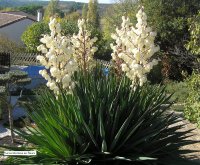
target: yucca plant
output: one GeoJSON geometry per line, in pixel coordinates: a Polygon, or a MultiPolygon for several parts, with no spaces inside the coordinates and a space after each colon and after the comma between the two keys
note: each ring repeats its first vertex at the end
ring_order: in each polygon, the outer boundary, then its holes
{"type": "Polygon", "coordinates": [[[177,123],[182,120],[167,111],[170,106],[162,106],[167,103],[169,103],[170,96],[166,97],[165,88],[153,87],[148,85],[141,87],[137,86],[134,90],[130,87],[131,83],[126,77],[117,78],[116,76],[111,74],[108,77],[104,76],[98,71],[93,74],[85,75],[77,75],[77,82],[75,92],[80,101],[80,110],[83,120],[85,129],[84,136],[90,144],[86,152],[86,153],[94,155],[91,160],[91,164],[131,164],[137,165],[146,164],[174,165],[183,164],[193,164],[182,159],[183,154],[192,152],[185,150],[179,150],[182,146],[194,143],[194,141],[186,140],[191,135],[187,135],[192,131],[181,131],[179,130],[185,126],[177,123]]]}
{"type": "MultiPolygon", "coordinates": [[[[170,107],[161,106],[168,102],[170,97],[166,96],[164,88],[154,87],[147,85],[142,87],[130,88],[131,82],[125,77],[118,78],[111,74],[108,76],[103,76],[100,68],[87,74],[80,72],[75,75],[76,84],[72,95],[61,93],[57,98],[50,92],[41,94],[36,103],[28,106],[29,114],[32,119],[36,122],[37,127],[32,129],[26,128],[30,131],[28,132],[18,130],[17,133],[33,145],[30,149],[37,149],[38,155],[34,157],[13,159],[12,161],[28,162],[27,160],[34,163],[44,162],[62,164],[76,164],[107,165],[107,164],[126,165],[132,164],[133,165],[171,165],[186,164],[190,165],[193,163],[182,160],[183,154],[192,152],[187,150],[179,150],[182,146],[195,143],[194,141],[186,140],[192,130],[186,131],[179,131],[184,126],[177,123],[181,120],[171,114],[166,110],[170,107]]],[[[23,150],[26,148],[19,148],[23,150]]]]}

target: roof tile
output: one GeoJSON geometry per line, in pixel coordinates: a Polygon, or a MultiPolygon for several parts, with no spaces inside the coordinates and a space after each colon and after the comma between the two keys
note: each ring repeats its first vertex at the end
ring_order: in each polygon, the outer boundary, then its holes
{"type": "Polygon", "coordinates": [[[27,14],[23,12],[0,12],[0,28],[6,26],[6,25],[11,24],[20,20],[23,19],[27,18],[32,20],[35,21],[36,21],[35,17],[31,15],[27,14]]]}

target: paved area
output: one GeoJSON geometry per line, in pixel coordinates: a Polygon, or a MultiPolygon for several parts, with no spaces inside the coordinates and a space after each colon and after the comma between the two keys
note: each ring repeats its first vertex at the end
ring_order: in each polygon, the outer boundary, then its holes
{"type": "MultiPolygon", "coordinates": [[[[185,123],[188,124],[184,126],[186,127],[182,128],[185,130],[194,129],[192,133],[193,135],[193,136],[188,138],[188,139],[198,141],[200,141],[200,129],[197,128],[196,125],[191,123],[186,120],[181,121],[185,124],[185,123]]],[[[186,157],[190,158],[191,156],[194,158],[191,158],[199,162],[200,164],[200,142],[192,145],[189,145],[182,148],[192,150],[196,151],[195,150],[199,152],[194,152],[196,153],[186,155],[186,157]]]]}

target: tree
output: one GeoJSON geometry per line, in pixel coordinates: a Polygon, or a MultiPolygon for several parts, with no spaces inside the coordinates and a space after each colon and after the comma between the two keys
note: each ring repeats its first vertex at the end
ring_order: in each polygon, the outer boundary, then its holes
{"type": "Polygon", "coordinates": [[[24,32],[21,37],[22,40],[26,46],[27,50],[30,52],[36,52],[37,50],[37,46],[41,45],[40,44],[40,41],[39,41],[41,37],[42,34],[45,34],[50,32],[48,25],[46,22],[39,22],[35,23],[29,26],[24,32]]]}
{"type": "Polygon", "coordinates": [[[121,20],[122,16],[127,16],[129,17],[131,22],[135,23],[136,21],[135,16],[137,9],[136,1],[134,0],[118,0],[118,3],[116,3],[106,9],[105,14],[104,14],[102,19],[103,25],[103,31],[106,39],[110,40],[111,38],[111,32],[112,34],[114,30],[115,32],[116,27],[120,25],[121,24],[121,20]]]}
{"type": "Polygon", "coordinates": [[[64,19],[72,22],[76,22],[76,24],[78,20],[81,16],[81,14],[79,12],[75,11],[76,12],[72,12],[66,15],[65,15],[64,19]]]}
{"type": "MultiPolygon", "coordinates": [[[[37,52],[37,48],[40,44],[40,38],[41,38],[43,34],[49,34],[50,32],[47,22],[37,22],[28,27],[24,33],[23,33],[21,38],[25,45],[28,52],[37,52]]],[[[60,19],[61,27],[62,27],[62,31],[63,35],[71,35],[78,32],[78,29],[77,22],[78,21],[74,20],[74,16],[72,20],[72,18],[68,19],[60,19]]]]}
{"type": "Polygon", "coordinates": [[[167,51],[171,50],[169,49],[174,49],[174,46],[183,46],[185,42],[189,39],[189,35],[187,19],[191,17],[192,15],[197,14],[197,12],[200,7],[200,5],[199,0],[190,0],[190,4],[187,0],[151,0],[152,1],[146,0],[141,1],[139,3],[145,7],[145,10],[149,16],[149,20],[151,25],[155,28],[158,33],[158,37],[157,39],[160,43],[161,49],[167,51]]]}
{"type": "Polygon", "coordinates": [[[37,11],[38,9],[42,9],[43,7],[44,6],[36,5],[29,5],[27,6],[22,6],[17,8],[17,10],[22,11],[26,13],[31,14],[36,16],[37,15],[37,11]]]}
{"type": "Polygon", "coordinates": [[[100,23],[99,22],[98,6],[98,1],[96,0],[90,0],[88,6],[87,17],[88,23],[97,28],[98,28],[100,23]]]}
{"type": "Polygon", "coordinates": [[[87,18],[87,8],[86,4],[84,4],[82,10],[82,18],[86,20],[87,18]]]}
{"type": "Polygon", "coordinates": [[[184,46],[188,41],[190,36],[189,31],[188,20],[191,16],[196,15],[198,10],[200,6],[199,0],[191,0],[189,4],[187,0],[175,0],[177,1],[171,0],[144,0],[139,2],[141,5],[145,6],[145,10],[149,16],[149,21],[152,26],[157,32],[158,34],[156,39],[160,46],[163,56],[161,56],[163,63],[167,64],[167,68],[163,67],[163,71],[167,71],[170,76],[165,78],[179,81],[186,77],[182,75],[183,71],[190,75],[195,65],[196,58],[194,58],[192,54],[187,51],[184,46]],[[172,68],[169,70],[167,69],[172,68]]]}
{"type": "Polygon", "coordinates": [[[79,33],[78,32],[78,30],[77,21],[71,20],[62,19],[60,23],[61,25],[62,30],[62,34],[68,36],[66,35],[71,35],[79,33]]]}
{"type": "MultiPolygon", "coordinates": [[[[1,93],[6,93],[9,98],[8,102],[6,98],[5,100],[4,97],[1,97],[2,101],[7,103],[8,111],[9,122],[11,134],[11,142],[14,143],[14,139],[13,124],[13,111],[14,109],[17,105],[17,103],[13,105],[11,103],[11,94],[10,89],[14,86],[24,86],[30,84],[31,80],[31,78],[28,78],[28,73],[23,71],[16,70],[12,70],[5,74],[1,74],[0,77],[0,84],[3,84],[3,86],[0,86],[1,89],[4,89],[0,91],[1,96],[3,94],[1,93]]],[[[20,93],[20,98],[22,95],[22,90],[20,93]]]]}
{"type": "Polygon", "coordinates": [[[189,24],[190,28],[189,27],[190,35],[190,39],[188,43],[186,44],[186,48],[192,52],[193,53],[197,55],[200,55],[200,9],[198,13],[198,14],[194,16],[193,17],[188,19],[189,24]]]}
{"type": "Polygon", "coordinates": [[[44,19],[45,21],[49,21],[49,18],[56,15],[57,13],[59,17],[60,16],[62,15],[62,14],[59,8],[59,0],[51,0],[45,10],[44,15],[44,19]]]}
{"type": "MultiPolygon", "coordinates": [[[[188,20],[192,15],[196,14],[200,7],[199,0],[191,0],[189,4],[187,0],[137,0],[139,1],[131,0],[120,0],[120,1],[109,9],[108,9],[104,18],[104,28],[103,28],[107,38],[119,24],[120,17],[123,15],[129,16],[129,18],[132,18],[131,22],[134,22],[135,15],[136,13],[137,7],[141,5],[144,6],[146,12],[148,16],[148,23],[158,34],[156,38],[156,41],[160,46],[162,54],[166,55],[168,58],[176,63],[176,71],[180,70],[179,75],[181,75],[181,71],[184,70],[188,72],[191,68],[190,64],[193,63],[190,56],[184,46],[188,42],[190,34],[189,33],[188,20]]],[[[179,77],[175,75],[174,77],[179,77]]]]}

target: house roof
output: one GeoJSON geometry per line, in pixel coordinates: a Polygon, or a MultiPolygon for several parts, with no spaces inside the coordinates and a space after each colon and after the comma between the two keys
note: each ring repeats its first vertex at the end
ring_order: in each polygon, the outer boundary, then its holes
{"type": "Polygon", "coordinates": [[[11,24],[19,21],[25,19],[29,19],[33,21],[36,21],[36,17],[20,11],[11,11],[9,12],[0,12],[0,28],[11,24]]]}

